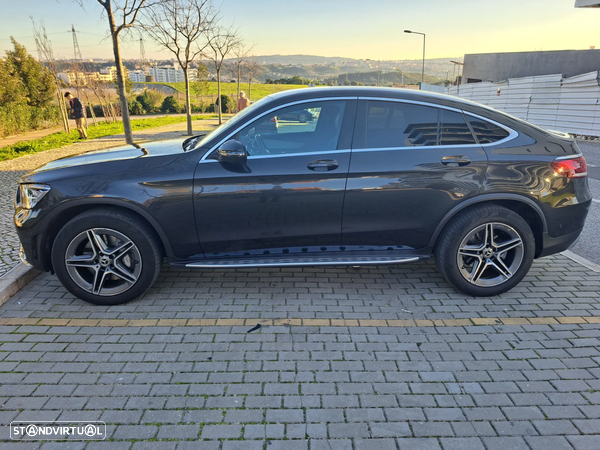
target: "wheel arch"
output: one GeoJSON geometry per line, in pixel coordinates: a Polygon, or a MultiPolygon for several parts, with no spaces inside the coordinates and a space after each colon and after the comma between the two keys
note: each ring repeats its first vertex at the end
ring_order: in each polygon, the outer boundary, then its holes
{"type": "Polygon", "coordinates": [[[44,267],[52,271],[51,252],[52,246],[57,235],[60,230],[65,224],[78,215],[89,210],[100,208],[124,211],[131,214],[146,223],[155,234],[163,250],[163,254],[170,258],[172,257],[172,250],[166,235],[156,220],[143,208],[137,205],[117,199],[86,199],[71,201],[53,210],[51,215],[48,216],[45,221],[46,224],[40,245],[42,251],[44,267]]]}
{"type": "Polygon", "coordinates": [[[547,223],[544,215],[541,209],[532,199],[516,194],[489,194],[476,197],[468,200],[455,207],[445,215],[436,228],[429,244],[433,254],[441,237],[446,229],[455,217],[464,212],[472,208],[488,204],[492,204],[502,206],[515,212],[521,216],[529,225],[535,237],[535,256],[536,258],[541,254],[543,246],[543,236],[547,231],[547,223]]]}

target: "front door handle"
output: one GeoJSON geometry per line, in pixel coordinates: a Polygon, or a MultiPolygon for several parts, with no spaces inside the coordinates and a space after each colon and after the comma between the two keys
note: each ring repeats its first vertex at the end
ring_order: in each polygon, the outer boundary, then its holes
{"type": "Polygon", "coordinates": [[[307,166],[308,169],[315,171],[321,172],[330,171],[335,169],[339,167],[339,163],[335,160],[326,159],[324,160],[317,160],[310,162],[307,166]]]}
{"type": "Polygon", "coordinates": [[[466,156],[459,156],[455,155],[453,156],[446,156],[442,158],[441,163],[445,165],[454,166],[464,166],[469,165],[472,161],[466,156]]]}

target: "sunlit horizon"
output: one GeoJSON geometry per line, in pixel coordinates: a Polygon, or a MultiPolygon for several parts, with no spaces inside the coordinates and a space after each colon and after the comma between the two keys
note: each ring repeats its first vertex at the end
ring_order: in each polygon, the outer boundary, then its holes
{"type": "MultiPolygon", "coordinates": [[[[583,50],[595,46],[600,49],[600,34],[597,30],[600,19],[600,10],[574,8],[574,0],[506,0],[502,2],[478,2],[471,0],[457,0],[450,5],[443,0],[430,0],[416,4],[407,1],[381,0],[369,3],[357,0],[304,1],[302,5],[293,7],[276,0],[229,0],[221,5],[224,24],[234,24],[254,55],[309,55],[347,59],[396,60],[416,60],[422,58],[422,36],[403,33],[404,28],[426,33],[426,59],[457,58],[465,54],[480,53],[568,50],[583,50]]],[[[84,0],[84,9],[71,0],[23,0],[19,2],[0,0],[3,13],[0,18],[0,55],[11,48],[10,35],[36,55],[30,15],[37,23],[43,20],[58,59],[73,58],[72,35],[68,31],[74,24],[83,59],[112,59],[112,47],[107,35],[107,23],[96,0],[84,0]]],[[[126,59],[139,59],[139,35],[136,30],[122,45],[122,56],[126,59]]],[[[148,36],[144,36],[146,55],[149,59],[171,59],[171,54],[159,48],[148,36]]]]}

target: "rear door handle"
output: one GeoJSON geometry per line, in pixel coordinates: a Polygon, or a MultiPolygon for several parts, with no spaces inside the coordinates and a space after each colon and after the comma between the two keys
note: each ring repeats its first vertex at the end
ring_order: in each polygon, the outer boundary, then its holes
{"type": "Polygon", "coordinates": [[[339,167],[339,163],[335,160],[326,159],[324,160],[317,160],[310,162],[307,166],[308,169],[315,171],[321,172],[330,171],[335,169],[339,167]]]}
{"type": "Polygon", "coordinates": [[[441,163],[445,165],[454,166],[464,166],[469,165],[472,161],[466,156],[459,156],[455,155],[453,156],[446,156],[442,158],[441,163]]]}

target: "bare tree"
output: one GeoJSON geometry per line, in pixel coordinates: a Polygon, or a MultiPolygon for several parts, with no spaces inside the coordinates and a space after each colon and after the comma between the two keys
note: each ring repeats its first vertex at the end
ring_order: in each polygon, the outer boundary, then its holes
{"type": "Polygon", "coordinates": [[[56,93],[58,104],[60,109],[63,126],[65,132],[69,134],[70,130],[68,116],[64,99],[62,96],[60,87],[61,81],[58,77],[58,71],[55,62],[51,41],[48,39],[45,27],[42,23],[37,27],[32,16],[31,18],[33,25],[35,42],[36,44],[39,59],[43,61],[51,73],[56,84],[56,93]]]}
{"type": "Polygon", "coordinates": [[[261,71],[261,64],[253,57],[248,57],[244,63],[244,67],[248,78],[248,94],[247,96],[250,101],[251,99],[251,90],[252,82],[257,76],[261,71]]]}
{"type": "Polygon", "coordinates": [[[221,77],[221,73],[225,59],[240,43],[240,39],[237,34],[237,30],[232,27],[227,28],[221,27],[211,27],[207,32],[208,42],[208,46],[205,53],[205,57],[213,63],[216,72],[217,84],[217,96],[219,124],[222,124],[221,77]]]}
{"type": "Polygon", "coordinates": [[[233,72],[235,77],[237,81],[237,98],[239,99],[241,88],[240,86],[242,74],[242,70],[244,66],[244,63],[250,52],[254,46],[247,49],[243,42],[240,41],[238,45],[234,48],[233,53],[235,57],[233,64],[233,72]]]}
{"type": "Polygon", "coordinates": [[[212,4],[211,0],[171,0],[161,2],[151,9],[146,9],[143,14],[142,27],[158,44],[171,52],[175,57],[184,73],[185,87],[185,96],[187,119],[187,135],[193,135],[192,127],[189,72],[191,63],[204,51],[208,44],[207,38],[210,28],[214,26],[216,18],[216,11],[212,4]]]}
{"type": "MultiPolygon", "coordinates": [[[[133,137],[129,113],[125,87],[125,73],[122,62],[120,44],[120,33],[134,26],[141,11],[154,5],[159,0],[97,0],[104,10],[108,19],[109,27],[109,31],[111,36],[115,61],[117,81],[117,88],[120,100],[122,118],[124,129],[125,138],[127,143],[133,144],[133,137]]],[[[75,0],[83,7],[84,0],[75,0]]]]}

